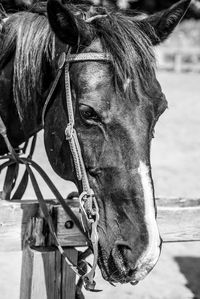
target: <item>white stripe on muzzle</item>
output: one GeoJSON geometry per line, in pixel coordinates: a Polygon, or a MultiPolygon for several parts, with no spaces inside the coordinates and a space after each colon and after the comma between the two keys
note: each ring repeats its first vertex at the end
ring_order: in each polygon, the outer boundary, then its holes
{"type": "Polygon", "coordinates": [[[150,169],[144,162],[140,161],[140,166],[139,164],[138,172],[140,176],[143,190],[144,198],[144,219],[147,229],[149,242],[147,247],[139,259],[136,265],[138,272],[136,275],[136,280],[140,280],[144,278],[153,267],[156,263],[159,257],[160,253],[160,242],[161,242],[157,225],[155,217],[155,213],[154,200],[152,183],[150,173],[150,169]]]}

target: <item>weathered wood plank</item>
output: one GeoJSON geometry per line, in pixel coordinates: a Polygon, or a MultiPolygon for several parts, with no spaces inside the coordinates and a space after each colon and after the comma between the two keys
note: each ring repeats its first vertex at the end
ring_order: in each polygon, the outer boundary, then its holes
{"type": "MultiPolygon", "coordinates": [[[[61,298],[74,299],[75,297],[75,289],[76,275],[66,263],[61,256],[58,250],[46,251],[41,251],[33,250],[28,246],[23,249],[22,262],[22,266],[20,288],[20,299],[63,299],[61,298]]],[[[76,265],[77,263],[78,252],[73,248],[65,248],[65,252],[71,261],[76,265]]]]}
{"type": "MultiPolygon", "coordinates": [[[[61,298],[74,299],[75,297],[75,289],[76,275],[75,273],[65,261],[62,257],[62,279],[61,284],[62,282],[61,294],[61,298]]],[[[73,262],[74,265],[77,265],[78,255],[78,251],[73,248],[68,247],[70,248],[65,248],[65,253],[69,259],[73,262]]]]}
{"type": "Polygon", "coordinates": [[[156,202],[158,207],[158,224],[161,235],[164,242],[170,242],[193,241],[200,241],[200,199],[170,198],[172,199],[166,198],[158,199],[156,202]]]}
{"type": "Polygon", "coordinates": [[[181,198],[183,197],[176,198],[170,197],[168,198],[165,197],[161,198],[156,198],[156,205],[157,205],[159,210],[163,207],[169,207],[180,208],[184,207],[188,208],[193,207],[200,207],[200,198],[181,198]]]}
{"type": "MultiPolygon", "coordinates": [[[[32,246],[53,246],[54,244],[50,234],[48,232],[48,226],[45,224],[46,233],[44,237],[43,233],[44,221],[41,211],[37,202],[35,201],[9,202],[0,201],[0,251],[17,251],[22,249],[26,243],[32,246]]],[[[195,241],[200,240],[200,199],[189,199],[177,198],[171,199],[163,198],[156,201],[158,208],[158,223],[160,232],[164,242],[195,241]]],[[[49,210],[53,215],[56,221],[58,238],[61,244],[66,247],[83,246],[87,245],[85,238],[75,225],[71,228],[66,229],[65,225],[66,221],[72,220],[66,215],[61,207],[53,201],[47,201],[49,210]]],[[[69,203],[75,213],[79,216],[78,202],[74,201],[70,201],[69,203]]]]}
{"type": "Polygon", "coordinates": [[[20,289],[20,299],[36,299],[40,298],[47,299],[61,299],[61,278],[62,273],[61,260],[60,254],[56,251],[46,251],[41,252],[33,250],[28,246],[23,249],[22,263],[22,267],[20,289]]]}

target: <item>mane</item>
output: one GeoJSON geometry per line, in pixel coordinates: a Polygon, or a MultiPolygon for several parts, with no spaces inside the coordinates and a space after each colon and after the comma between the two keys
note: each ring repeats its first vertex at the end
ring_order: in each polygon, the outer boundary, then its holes
{"type": "Polygon", "coordinates": [[[32,115],[37,115],[37,108],[38,98],[40,99],[42,95],[43,80],[44,72],[43,65],[44,60],[51,62],[54,58],[55,53],[54,36],[49,26],[46,16],[41,14],[29,12],[21,12],[11,15],[5,23],[0,38],[0,70],[4,67],[14,54],[13,87],[13,94],[17,107],[18,112],[21,120],[25,118],[24,112],[28,105],[32,115]]]}
{"type": "MultiPolygon", "coordinates": [[[[41,97],[43,77],[44,71],[42,67],[44,59],[50,62],[55,58],[55,54],[54,35],[51,30],[46,16],[44,7],[43,5],[41,10],[33,7],[32,12],[21,12],[13,14],[6,22],[3,27],[2,33],[0,36],[0,69],[2,69],[15,52],[13,79],[13,93],[21,121],[24,117],[25,107],[30,106],[29,110],[37,114],[37,109],[36,100],[41,97]]],[[[92,9],[88,9],[88,5],[76,4],[70,4],[72,11],[82,12],[83,14],[92,11],[92,16],[99,15],[107,16],[100,18],[95,18],[91,21],[96,37],[100,38],[105,52],[110,53],[114,70],[116,87],[119,91],[123,91],[123,85],[127,80],[131,80],[136,72],[141,77],[147,77],[151,79],[154,68],[154,56],[150,39],[141,27],[137,17],[132,17],[119,12],[110,11],[105,8],[96,7],[92,9]]],[[[134,92],[129,89],[129,93],[134,92]]]]}

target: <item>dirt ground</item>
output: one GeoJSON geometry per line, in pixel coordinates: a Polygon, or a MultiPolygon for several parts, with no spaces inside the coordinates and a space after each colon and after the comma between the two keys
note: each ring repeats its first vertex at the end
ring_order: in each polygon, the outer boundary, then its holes
{"type": "MultiPolygon", "coordinates": [[[[167,97],[169,104],[169,108],[161,118],[156,127],[155,138],[152,145],[152,165],[156,196],[165,196],[200,197],[200,97],[200,75],[188,73],[182,74],[167,73],[163,72],[158,74],[159,80],[167,97]]],[[[162,253],[158,264],[147,278],[136,286],[126,285],[121,285],[113,287],[103,280],[99,271],[96,276],[97,286],[104,291],[99,293],[86,293],[86,299],[110,299],[111,296],[122,299],[187,299],[191,298],[195,299],[200,298],[200,242],[190,243],[164,244],[162,253]]],[[[0,299],[18,299],[19,295],[20,263],[21,253],[0,253],[0,299]]],[[[42,148],[42,135],[40,135],[35,159],[50,173],[63,195],[66,196],[70,191],[75,190],[73,184],[67,183],[55,175],[49,166],[42,148]]],[[[53,197],[41,180],[40,184],[47,198],[53,197]]],[[[26,198],[33,198],[33,193],[30,188],[26,194],[26,198]]]]}

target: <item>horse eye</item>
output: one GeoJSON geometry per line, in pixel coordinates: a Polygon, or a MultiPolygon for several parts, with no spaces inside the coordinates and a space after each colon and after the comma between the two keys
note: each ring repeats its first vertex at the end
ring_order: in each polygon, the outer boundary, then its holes
{"type": "Polygon", "coordinates": [[[92,120],[96,121],[99,120],[99,116],[97,114],[94,110],[94,109],[86,105],[80,105],[79,110],[82,118],[86,120],[92,120]]]}

